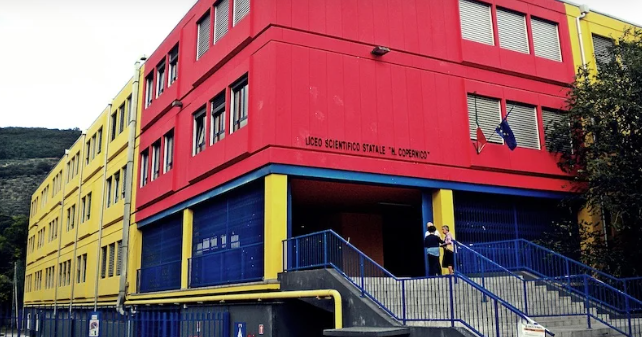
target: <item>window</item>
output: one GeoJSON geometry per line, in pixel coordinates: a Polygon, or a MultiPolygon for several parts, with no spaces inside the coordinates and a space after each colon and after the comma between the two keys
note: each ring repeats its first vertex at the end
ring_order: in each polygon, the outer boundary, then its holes
{"type": "Polygon", "coordinates": [[[77,153],[75,157],[75,175],[77,175],[79,173],[80,153],[77,153]]]}
{"type": "Polygon", "coordinates": [[[503,48],[527,54],[529,53],[529,46],[528,35],[526,27],[526,19],[525,15],[507,10],[498,8],[497,11],[497,19],[499,42],[501,48],[503,48]]]}
{"type": "Polygon", "coordinates": [[[211,107],[212,114],[211,121],[211,139],[210,144],[213,144],[225,138],[225,92],[223,92],[211,101],[211,107]]]}
{"type": "Polygon", "coordinates": [[[234,0],[234,23],[235,25],[240,21],[249,13],[250,9],[250,0],[234,0]]]}
{"type": "Polygon", "coordinates": [[[111,134],[110,139],[113,141],[115,139],[117,130],[117,114],[115,111],[111,116],[111,134]]]}
{"type": "MultiPolygon", "coordinates": [[[[553,126],[558,123],[561,123],[563,118],[561,111],[556,110],[552,109],[542,108],[542,117],[544,129],[545,139],[545,143],[547,148],[550,152],[554,151],[552,144],[553,140],[559,139],[560,135],[552,133],[553,126]]],[[[564,140],[567,145],[568,149],[570,149],[571,143],[571,138],[570,133],[564,140]]]]}
{"type": "Polygon", "coordinates": [[[101,153],[102,147],[102,145],[103,131],[101,127],[98,131],[96,140],[97,138],[96,152],[97,154],[101,153]]]}
{"type": "Polygon", "coordinates": [[[507,119],[510,126],[514,134],[518,147],[534,149],[540,149],[539,130],[538,128],[536,107],[517,103],[508,102],[506,105],[506,112],[510,114],[507,119]]]}
{"type": "Polygon", "coordinates": [[[148,176],[149,165],[148,160],[148,150],[146,150],[141,153],[141,173],[140,186],[143,187],[147,184],[148,176]]]}
{"type": "Polygon", "coordinates": [[[231,133],[241,128],[247,124],[248,114],[248,80],[247,75],[234,85],[231,90],[232,94],[231,109],[232,121],[232,127],[229,133],[231,133]]]}
{"type": "Polygon", "coordinates": [[[491,137],[495,132],[496,127],[501,123],[501,109],[500,100],[469,94],[468,94],[467,99],[469,126],[470,139],[476,140],[477,121],[487,139],[490,142],[503,144],[503,139],[500,137],[491,137]]]}
{"type": "Polygon", "coordinates": [[[121,273],[122,265],[121,267],[123,255],[122,246],[122,241],[118,241],[117,244],[117,251],[116,270],[116,275],[120,277],[121,273]]]}
{"type": "Polygon", "coordinates": [[[83,197],[81,200],[81,210],[80,223],[83,223],[85,220],[86,204],[86,197],[83,197]]]}
{"type": "Polygon", "coordinates": [[[71,218],[70,229],[73,229],[75,225],[75,214],[76,208],[75,210],[75,205],[72,205],[71,208],[71,218]]]}
{"type": "Polygon", "coordinates": [[[170,51],[169,56],[169,58],[168,87],[172,85],[177,79],[178,75],[178,58],[179,46],[177,45],[170,51]]]}
{"type": "Polygon", "coordinates": [[[531,19],[531,27],[533,38],[533,43],[535,54],[536,56],[545,58],[556,61],[562,61],[558,29],[558,24],[533,17],[531,19]]]}
{"type": "Polygon", "coordinates": [[[122,180],[122,184],[121,198],[124,199],[125,197],[126,190],[127,172],[127,167],[126,165],[122,168],[121,172],[122,180]]]}
{"type": "Polygon", "coordinates": [[[114,276],[114,272],[115,252],[115,243],[113,243],[109,245],[109,252],[108,271],[108,277],[112,277],[114,276]]]}
{"type": "Polygon", "coordinates": [[[474,1],[468,0],[459,0],[459,6],[460,18],[462,37],[467,40],[473,41],[490,45],[494,45],[494,37],[491,13],[491,6],[489,5],[474,1]]]}
{"type": "Polygon", "coordinates": [[[106,277],[107,265],[107,246],[103,246],[102,248],[101,246],[101,278],[105,278],[106,277]]]}
{"type": "Polygon", "coordinates": [[[229,0],[223,0],[218,3],[215,7],[215,22],[214,43],[218,42],[228,31],[229,23],[229,0]]]}
{"type": "Polygon", "coordinates": [[[161,146],[160,141],[155,141],[157,142],[153,143],[151,148],[152,150],[152,159],[151,157],[152,162],[151,164],[152,172],[151,181],[155,180],[160,174],[160,150],[161,146]]]}
{"type": "Polygon", "coordinates": [[[107,202],[106,206],[109,207],[110,207],[111,203],[111,199],[112,181],[112,177],[108,177],[106,181],[106,202],[107,202]]]}
{"type": "Polygon", "coordinates": [[[87,259],[87,254],[85,254],[77,256],[77,274],[76,283],[84,283],[86,280],[87,259]]]}
{"type": "Polygon", "coordinates": [[[205,108],[203,108],[194,115],[193,148],[193,155],[197,154],[204,150],[205,146],[205,108]]]}
{"type": "Polygon", "coordinates": [[[169,133],[164,136],[164,142],[165,146],[164,151],[164,158],[163,173],[165,173],[172,169],[173,165],[174,145],[174,138],[173,131],[170,131],[169,133]]]}
{"type": "Polygon", "coordinates": [[[120,172],[116,172],[113,177],[114,192],[113,197],[114,198],[113,203],[115,204],[119,201],[120,187],[120,172]]]}
{"type": "Polygon", "coordinates": [[[594,53],[597,63],[596,65],[599,71],[599,63],[607,64],[611,62],[612,58],[610,54],[610,49],[614,46],[614,42],[611,39],[596,35],[592,35],[592,40],[594,49],[594,53]]]}
{"type": "Polygon", "coordinates": [[[123,103],[119,108],[119,130],[118,132],[119,134],[123,132],[125,127],[125,104],[123,103]]]}
{"type": "Polygon", "coordinates": [[[165,70],[166,72],[165,64],[165,60],[162,60],[157,67],[156,88],[156,98],[157,98],[163,93],[165,85],[165,70]]]}
{"type": "Polygon", "coordinates": [[[153,92],[153,73],[150,73],[146,79],[145,104],[145,108],[149,107],[150,106],[152,102],[153,92]]]}
{"type": "Polygon", "coordinates": [[[132,107],[132,99],[131,94],[128,98],[127,96],[126,102],[127,116],[127,122],[128,124],[131,119],[132,107]]]}
{"type": "Polygon", "coordinates": [[[90,156],[91,150],[90,152],[91,146],[91,139],[87,141],[85,145],[86,145],[85,149],[86,155],[86,165],[88,165],[90,161],[90,156]]]}
{"type": "Polygon", "coordinates": [[[197,60],[209,49],[210,41],[210,16],[209,12],[197,22],[197,60]]]}
{"type": "Polygon", "coordinates": [[[86,217],[85,220],[90,220],[91,212],[91,208],[92,194],[90,193],[86,195],[87,201],[87,202],[85,214],[86,217]]]}
{"type": "Polygon", "coordinates": [[[91,142],[93,144],[92,149],[91,159],[95,158],[96,154],[97,146],[97,136],[95,133],[92,137],[91,142]]]}

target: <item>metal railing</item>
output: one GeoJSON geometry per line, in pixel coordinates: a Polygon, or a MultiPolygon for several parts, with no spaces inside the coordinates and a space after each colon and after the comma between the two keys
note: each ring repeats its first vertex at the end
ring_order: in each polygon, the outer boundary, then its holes
{"type": "MultiPolygon", "coordinates": [[[[283,240],[284,264],[286,271],[294,271],[318,268],[334,268],[339,272],[361,291],[362,296],[367,297],[377,304],[392,317],[406,324],[410,322],[432,326],[465,327],[477,335],[497,337],[508,336],[519,336],[522,323],[536,324],[533,320],[499,297],[461,274],[437,277],[397,278],[377,263],[333,231],[328,230],[283,240]]],[[[554,335],[548,330],[548,335],[554,335]]]]}
{"type": "Polygon", "coordinates": [[[137,284],[138,282],[137,290],[142,293],[146,292],[179,289],[181,280],[180,276],[181,274],[181,260],[150,267],[142,268],[137,271],[137,284]]]}
{"type": "MultiPolygon", "coordinates": [[[[560,277],[576,275],[587,275],[610,286],[610,287],[627,294],[641,302],[642,298],[642,277],[624,278],[618,278],[603,272],[544,247],[523,239],[490,242],[471,245],[470,248],[478,252],[499,264],[510,270],[529,272],[539,277],[560,277]]],[[[589,293],[601,291],[589,286],[589,293]]],[[[642,310],[642,305],[629,308],[633,310],[642,310]]],[[[618,303],[608,303],[613,306],[618,303]]],[[[592,282],[598,284],[600,282],[592,282]]]]}
{"type": "Polygon", "coordinates": [[[264,270],[264,261],[262,257],[264,244],[258,243],[245,246],[222,250],[189,258],[189,287],[199,287],[244,282],[257,281],[262,279],[264,270]]]}
{"type": "MultiPolygon", "coordinates": [[[[185,309],[175,306],[151,309],[144,308],[134,313],[128,311],[125,315],[120,315],[115,308],[100,308],[98,312],[100,336],[113,336],[117,337],[136,336],[202,336],[225,337],[230,336],[230,315],[228,310],[196,307],[185,309]]],[[[59,307],[55,312],[53,306],[23,308],[17,315],[14,313],[0,314],[0,336],[24,337],[89,336],[90,323],[93,307],[74,307],[73,311],[69,312],[68,307],[59,307]]]]}

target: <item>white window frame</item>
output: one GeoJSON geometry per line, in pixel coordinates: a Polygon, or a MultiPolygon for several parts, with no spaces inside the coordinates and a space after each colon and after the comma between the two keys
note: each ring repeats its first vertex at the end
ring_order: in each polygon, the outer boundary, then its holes
{"type": "Polygon", "coordinates": [[[167,173],[169,171],[173,168],[174,146],[174,135],[172,130],[164,136],[164,148],[163,169],[163,173],[167,173]]]}
{"type": "Polygon", "coordinates": [[[203,108],[193,115],[193,143],[192,156],[194,156],[201,152],[205,151],[206,141],[206,108],[203,108]],[[203,122],[202,121],[203,127],[202,125],[203,133],[203,137],[202,150],[197,142],[198,134],[198,124],[197,120],[202,118],[203,122]]]}
{"type": "Polygon", "coordinates": [[[167,87],[169,88],[178,78],[179,49],[179,45],[178,44],[173,48],[171,49],[169,54],[168,57],[168,70],[167,74],[168,78],[167,84],[168,83],[167,87]],[[172,55],[175,50],[176,54],[176,55],[174,59],[173,60],[172,55]],[[171,76],[174,74],[175,72],[175,76],[171,76]]]}
{"type": "Polygon", "coordinates": [[[151,181],[153,181],[159,177],[161,173],[160,169],[160,165],[161,145],[160,140],[159,140],[155,142],[154,142],[151,147],[151,181]]]}
{"type": "Polygon", "coordinates": [[[210,146],[224,139],[226,132],[225,128],[226,128],[225,118],[226,112],[226,94],[224,90],[223,92],[215,97],[210,103],[210,111],[211,109],[210,118],[211,122],[210,129],[210,146]],[[223,101],[222,105],[214,106],[216,100],[223,96],[223,101]],[[217,122],[216,116],[220,115],[222,119],[220,123],[217,122]],[[216,131],[216,130],[221,123],[222,130],[216,131]]]}
{"type": "Polygon", "coordinates": [[[153,73],[152,71],[145,80],[146,85],[145,90],[145,108],[147,108],[152,104],[153,98],[154,82],[153,73]]]}
{"type": "Polygon", "coordinates": [[[230,104],[230,129],[229,131],[230,135],[243,127],[247,125],[249,117],[249,79],[247,75],[245,75],[231,87],[230,104]],[[242,118],[241,114],[239,114],[238,123],[238,128],[235,129],[236,120],[236,113],[239,108],[236,104],[235,96],[237,92],[242,92],[244,88],[245,95],[242,103],[239,100],[239,105],[245,108],[245,119],[242,118]]]}
{"type": "Polygon", "coordinates": [[[162,60],[156,68],[156,96],[154,97],[158,98],[164,92],[165,84],[165,76],[167,72],[166,61],[167,60],[162,60]]]}
{"type": "Polygon", "coordinates": [[[141,169],[140,182],[140,186],[141,188],[147,185],[148,181],[149,161],[149,154],[148,150],[144,150],[146,151],[141,152],[141,169]]]}

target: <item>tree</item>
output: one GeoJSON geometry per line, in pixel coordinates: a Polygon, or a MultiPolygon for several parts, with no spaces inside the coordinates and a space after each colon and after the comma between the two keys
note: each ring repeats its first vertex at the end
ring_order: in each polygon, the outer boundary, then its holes
{"type": "Polygon", "coordinates": [[[568,94],[567,109],[556,122],[546,126],[551,135],[550,140],[553,150],[559,153],[559,167],[574,177],[574,188],[588,209],[601,217],[606,226],[591,230],[593,223],[583,223],[583,239],[590,244],[584,247],[583,256],[586,261],[616,275],[627,276],[642,272],[642,260],[638,257],[642,249],[642,30],[630,29],[609,48],[607,54],[597,56],[597,71],[581,68],[568,94]]]}
{"type": "Polygon", "coordinates": [[[0,215],[0,255],[3,259],[0,259],[0,312],[6,308],[10,308],[13,292],[13,285],[14,263],[17,262],[20,267],[16,277],[18,281],[18,296],[20,302],[22,299],[22,294],[24,278],[24,269],[22,269],[22,264],[25,259],[28,230],[28,219],[24,216],[19,216],[11,217],[0,215]]]}

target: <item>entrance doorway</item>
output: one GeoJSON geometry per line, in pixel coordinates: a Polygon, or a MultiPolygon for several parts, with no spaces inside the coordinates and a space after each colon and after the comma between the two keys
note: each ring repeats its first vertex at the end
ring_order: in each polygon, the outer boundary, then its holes
{"type": "Polygon", "coordinates": [[[292,205],[292,237],[330,229],[337,233],[394,275],[400,277],[425,276],[425,259],[423,245],[424,224],[422,222],[420,191],[415,189],[330,181],[291,179],[292,205]]]}

